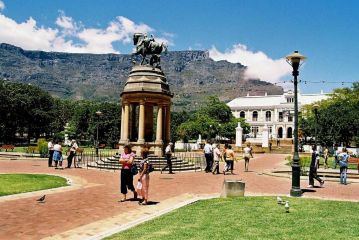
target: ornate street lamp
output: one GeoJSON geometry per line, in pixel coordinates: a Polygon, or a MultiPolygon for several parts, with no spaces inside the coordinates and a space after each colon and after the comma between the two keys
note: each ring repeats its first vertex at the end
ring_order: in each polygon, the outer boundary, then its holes
{"type": "MultiPolygon", "coordinates": [[[[99,121],[98,122],[97,120],[96,130],[97,134],[96,132],[96,157],[100,156],[99,155],[99,144],[98,135],[99,129],[98,131],[99,121]]],[[[97,111],[96,114],[98,118],[98,120],[100,120],[99,119],[102,114],[102,112],[101,111],[97,111]]]]}
{"type": "Polygon", "coordinates": [[[314,104],[313,107],[313,108],[315,115],[315,120],[316,118],[315,125],[315,145],[317,149],[317,139],[318,139],[317,135],[318,119],[318,110],[319,106],[318,104],[314,104]]]}
{"type": "Polygon", "coordinates": [[[298,151],[298,105],[297,86],[298,82],[297,78],[299,74],[298,70],[301,64],[306,58],[306,57],[298,53],[298,51],[295,51],[295,52],[291,54],[286,57],[287,62],[292,66],[293,70],[292,74],[294,78],[294,151],[292,165],[292,186],[290,191],[290,195],[295,197],[299,197],[303,194],[300,188],[300,171],[301,173],[300,167],[299,160],[300,162],[298,151]]]}

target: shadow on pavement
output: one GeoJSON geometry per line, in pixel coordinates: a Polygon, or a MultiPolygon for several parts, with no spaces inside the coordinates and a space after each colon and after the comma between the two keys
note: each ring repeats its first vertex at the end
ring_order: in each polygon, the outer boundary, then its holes
{"type": "Polygon", "coordinates": [[[316,192],[316,190],[312,189],[302,189],[302,193],[309,192],[316,192]]]}

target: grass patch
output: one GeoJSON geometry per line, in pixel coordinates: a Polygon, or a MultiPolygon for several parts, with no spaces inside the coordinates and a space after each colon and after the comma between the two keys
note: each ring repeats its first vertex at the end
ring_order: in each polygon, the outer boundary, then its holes
{"type": "Polygon", "coordinates": [[[34,191],[67,186],[67,180],[61,177],[42,174],[0,174],[0,196],[2,196],[14,194],[34,191]]]}
{"type": "Polygon", "coordinates": [[[358,226],[359,220],[359,204],[351,202],[327,201],[298,198],[289,198],[290,206],[290,213],[285,213],[284,206],[276,204],[276,197],[247,197],[243,198],[221,198],[202,201],[192,204],[123,232],[107,238],[112,240],[129,239],[162,239],[166,240],[177,239],[290,239],[340,239],[359,239],[359,230],[358,226]]]}
{"type": "MultiPolygon", "coordinates": [[[[311,160],[311,156],[300,156],[300,163],[301,167],[305,168],[309,170],[311,160]]],[[[333,169],[334,163],[334,157],[328,157],[328,162],[327,160],[328,165],[328,169],[329,168],[333,169]]],[[[288,155],[286,158],[287,162],[288,161],[287,165],[290,166],[291,166],[292,162],[292,157],[294,156],[288,155]]],[[[321,157],[319,161],[319,164],[320,168],[324,168],[324,158],[321,157]]],[[[357,165],[355,164],[349,164],[348,167],[348,169],[352,169],[356,170],[357,169],[357,165]]],[[[337,168],[335,168],[339,171],[340,166],[337,163],[337,168]]]]}

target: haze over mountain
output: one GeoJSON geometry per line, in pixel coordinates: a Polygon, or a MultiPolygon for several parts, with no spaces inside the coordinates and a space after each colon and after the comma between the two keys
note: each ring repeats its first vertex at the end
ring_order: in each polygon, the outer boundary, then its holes
{"type": "MultiPolygon", "coordinates": [[[[12,45],[1,43],[0,48],[0,77],[11,81],[34,84],[56,96],[68,98],[83,99],[94,99],[114,101],[118,100],[132,66],[132,56],[128,54],[84,54],[32,51],[27,51],[12,45]]],[[[205,100],[207,95],[217,95],[221,99],[225,101],[250,93],[251,95],[278,94],[284,92],[281,87],[256,79],[245,79],[245,73],[246,67],[238,63],[230,63],[226,61],[215,61],[210,58],[207,51],[173,51],[161,56],[162,68],[167,77],[171,90],[174,94],[174,105],[176,109],[183,108],[192,108],[205,100]]]]}

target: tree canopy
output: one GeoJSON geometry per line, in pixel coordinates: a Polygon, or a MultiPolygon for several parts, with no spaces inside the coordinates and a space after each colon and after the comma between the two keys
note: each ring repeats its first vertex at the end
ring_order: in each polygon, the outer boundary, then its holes
{"type": "Polygon", "coordinates": [[[99,141],[107,144],[112,145],[118,142],[120,133],[120,107],[119,103],[112,103],[106,102],[66,100],[53,97],[38,87],[34,86],[6,81],[0,81],[0,110],[2,114],[0,116],[0,142],[7,143],[14,143],[20,141],[16,138],[16,134],[27,134],[28,143],[32,137],[36,139],[41,136],[59,138],[63,140],[65,132],[71,137],[80,140],[87,140],[92,143],[96,136],[97,126],[99,129],[99,141]],[[100,117],[94,113],[99,110],[103,113],[100,117]],[[69,123],[69,127],[65,130],[66,123],[69,123]]]}
{"type": "Polygon", "coordinates": [[[244,119],[236,119],[233,115],[230,108],[223,102],[218,99],[218,97],[210,96],[207,101],[198,111],[194,112],[189,115],[187,120],[183,122],[178,126],[176,134],[183,140],[193,139],[197,139],[199,134],[205,139],[210,139],[218,137],[223,137],[231,139],[235,139],[235,129],[238,125],[238,122],[240,122],[244,133],[249,133],[249,124],[246,123],[244,119]]]}
{"type": "Polygon", "coordinates": [[[314,113],[313,105],[309,105],[305,107],[302,113],[301,123],[299,124],[305,136],[314,136],[316,124],[317,121],[317,139],[319,143],[327,145],[338,144],[343,143],[346,147],[354,144],[359,145],[359,82],[355,82],[351,88],[341,88],[335,89],[328,99],[318,102],[319,107],[317,111],[317,119],[314,113]]]}

